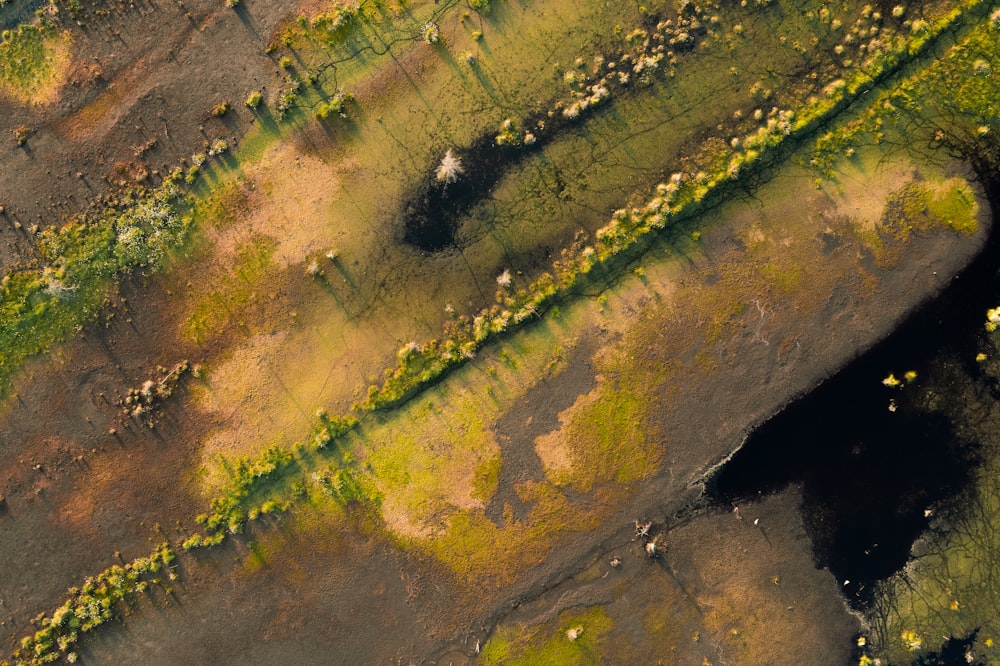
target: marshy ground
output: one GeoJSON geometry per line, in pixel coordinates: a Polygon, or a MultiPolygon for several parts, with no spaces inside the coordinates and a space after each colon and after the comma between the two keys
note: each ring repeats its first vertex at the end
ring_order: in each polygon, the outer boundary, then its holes
{"type": "Polygon", "coordinates": [[[0,245],[3,402],[0,423],[0,635],[12,664],[56,658],[101,663],[330,663],[624,663],[843,663],[860,658],[858,635],[895,660],[912,656],[895,634],[932,630],[871,611],[850,613],[857,592],[821,554],[808,483],[801,475],[713,504],[703,486],[755,428],[887,335],[914,309],[943,290],[987,242],[991,212],[983,178],[995,165],[996,116],[980,108],[992,98],[996,12],[989,2],[883,6],[798,2],[712,3],[446,2],[103,2],[8,3],[0,12],[0,137],[0,245]],[[170,568],[87,582],[153,552],[164,541],[177,553],[170,568]]]}

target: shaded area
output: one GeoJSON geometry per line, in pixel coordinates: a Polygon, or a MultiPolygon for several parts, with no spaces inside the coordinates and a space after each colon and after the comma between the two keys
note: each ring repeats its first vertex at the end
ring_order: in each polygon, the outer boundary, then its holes
{"type": "Polygon", "coordinates": [[[914,662],[915,666],[955,666],[971,664],[975,666],[985,666],[985,662],[973,659],[968,655],[971,655],[970,649],[976,641],[979,632],[977,630],[964,637],[950,637],[943,645],[941,650],[937,652],[932,652],[922,656],[914,662]]]}
{"type": "Polygon", "coordinates": [[[408,200],[404,209],[404,241],[423,251],[436,252],[454,245],[459,218],[468,212],[475,203],[489,194],[502,176],[507,166],[517,161],[526,151],[524,146],[497,145],[492,134],[487,134],[480,137],[467,149],[455,151],[464,171],[455,182],[440,181],[432,173],[428,178],[408,200]]]}
{"type": "Polygon", "coordinates": [[[760,428],[712,481],[711,493],[716,501],[731,503],[781,489],[792,482],[802,484],[802,518],[811,537],[817,564],[831,569],[854,608],[865,607],[872,601],[873,583],[894,573],[906,563],[912,543],[929,525],[924,511],[961,491],[976,461],[976,444],[959,439],[949,419],[937,414],[907,414],[904,406],[889,412],[887,391],[878,384],[873,366],[881,366],[877,361],[866,359],[848,373],[841,375],[760,428]]]}
{"type": "MultiPolygon", "coordinates": [[[[425,252],[437,252],[454,246],[461,217],[468,213],[474,205],[487,198],[509,169],[556,138],[564,130],[576,124],[587,122],[586,118],[559,112],[558,104],[554,109],[529,113],[523,120],[509,118],[499,130],[483,133],[467,147],[453,149],[453,154],[461,160],[462,171],[457,180],[438,178],[435,169],[430,169],[426,179],[414,187],[403,206],[403,241],[425,252]]],[[[628,94],[625,83],[616,83],[610,76],[593,83],[615,91],[615,95],[628,94]]],[[[644,26],[652,32],[661,18],[658,13],[644,10],[644,26]]],[[[626,50],[617,46],[609,50],[608,57],[616,61],[624,56],[626,50]]],[[[676,46],[678,52],[694,49],[693,44],[676,46]]],[[[586,116],[591,118],[607,109],[597,107],[586,116]]],[[[694,16],[692,7],[683,5],[682,10],[694,16]]]]}

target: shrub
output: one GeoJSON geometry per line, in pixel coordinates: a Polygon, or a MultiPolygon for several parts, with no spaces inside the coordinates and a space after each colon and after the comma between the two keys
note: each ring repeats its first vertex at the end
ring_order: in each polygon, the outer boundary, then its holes
{"type": "Polygon", "coordinates": [[[351,93],[339,92],[328,100],[319,102],[314,111],[314,117],[319,120],[325,120],[332,114],[336,114],[343,118],[347,117],[345,109],[346,103],[354,98],[351,93]]]}
{"type": "Polygon", "coordinates": [[[429,22],[423,26],[423,39],[425,43],[433,45],[438,43],[440,39],[440,34],[438,26],[434,22],[429,22]]]}
{"type": "Polygon", "coordinates": [[[212,115],[216,117],[222,117],[229,113],[231,109],[230,104],[224,101],[212,108],[212,115]]]}
{"type": "Polygon", "coordinates": [[[437,181],[446,184],[455,183],[464,172],[464,168],[460,157],[455,155],[450,147],[446,152],[441,162],[435,171],[435,177],[437,181]]]}
{"type": "Polygon", "coordinates": [[[262,93],[259,91],[252,91],[247,97],[245,101],[245,105],[249,108],[253,109],[257,109],[260,105],[263,99],[262,93]]]}
{"type": "Polygon", "coordinates": [[[24,125],[20,125],[12,130],[16,142],[18,146],[23,146],[26,142],[32,131],[30,127],[24,125]]]}

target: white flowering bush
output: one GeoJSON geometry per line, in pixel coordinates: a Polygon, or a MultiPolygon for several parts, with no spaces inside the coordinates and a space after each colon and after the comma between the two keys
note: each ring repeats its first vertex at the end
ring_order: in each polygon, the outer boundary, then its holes
{"type": "Polygon", "coordinates": [[[438,43],[440,39],[440,34],[438,26],[432,22],[428,22],[423,27],[423,31],[422,33],[424,42],[431,45],[438,43]]]}
{"type": "Polygon", "coordinates": [[[438,182],[447,184],[456,183],[464,171],[462,164],[461,158],[455,155],[452,149],[448,149],[445,154],[441,162],[435,171],[435,177],[438,182]]]}

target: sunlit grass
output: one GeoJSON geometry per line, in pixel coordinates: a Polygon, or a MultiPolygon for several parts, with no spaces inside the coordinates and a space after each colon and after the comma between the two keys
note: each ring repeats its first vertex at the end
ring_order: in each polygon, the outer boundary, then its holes
{"type": "Polygon", "coordinates": [[[70,53],[71,40],[68,32],[61,32],[55,28],[25,23],[14,30],[5,30],[0,39],[0,94],[24,104],[40,104],[52,101],[66,77],[71,60],[70,53]]]}

